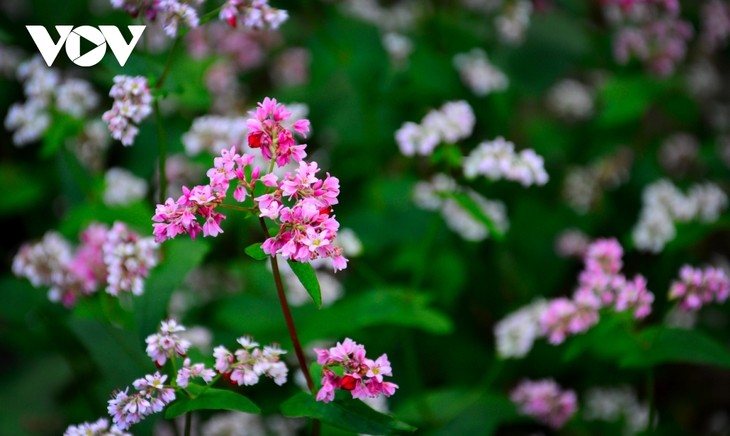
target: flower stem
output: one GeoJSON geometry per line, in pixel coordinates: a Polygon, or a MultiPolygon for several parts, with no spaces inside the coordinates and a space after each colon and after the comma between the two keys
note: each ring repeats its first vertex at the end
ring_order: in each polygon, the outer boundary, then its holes
{"type": "MultiPolygon", "coordinates": [[[[294,347],[296,356],[300,367],[305,377],[310,392],[314,395],[315,387],[307,365],[303,350],[300,343],[292,315],[285,295],[280,273],[279,271],[277,258],[274,254],[270,259],[271,264],[278,295],[283,314],[286,322],[291,341],[294,347]]],[[[266,237],[271,237],[263,217],[259,217],[259,221],[266,237]]]]}
{"type": "Polygon", "coordinates": [[[185,417],[185,421],[184,436],[190,436],[191,432],[191,416],[192,416],[191,412],[186,412],[185,417]]]}
{"type": "Polygon", "coordinates": [[[655,417],[656,413],[655,388],[655,381],[654,372],[652,368],[648,368],[647,373],[646,390],[647,400],[649,404],[649,414],[646,431],[644,432],[647,434],[653,434],[655,417]]]}
{"type": "Polygon", "coordinates": [[[166,197],[167,184],[166,175],[166,161],[167,147],[164,126],[163,128],[162,119],[159,107],[159,102],[156,97],[153,102],[153,105],[155,117],[155,123],[157,124],[159,153],[159,169],[158,167],[159,175],[159,203],[164,204],[166,197]]]}

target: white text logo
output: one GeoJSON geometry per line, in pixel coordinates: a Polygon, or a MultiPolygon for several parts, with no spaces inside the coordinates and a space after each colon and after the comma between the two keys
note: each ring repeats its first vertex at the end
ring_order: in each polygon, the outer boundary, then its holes
{"type": "Polygon", "coordinates": [[[86,25],[76,27],[68,25],[59,25],[55,26],[60,38],[55,43],[44,26],[35,25],[26,26],[47,65],[51,66],[65,42],[67,56],[72,62],[81,67],[88,67],[96,65],[105,56],[107,43],[120,65],[124,66],[130,55],[145,29],[146,25],[131,25],[127,26],[132,36],[131,40],[128,44],[117,27],[109,25],[101,25],[97,28],[86,25]],[[81,55],[81,37],[95,45],[91,50],[81,55]]]}

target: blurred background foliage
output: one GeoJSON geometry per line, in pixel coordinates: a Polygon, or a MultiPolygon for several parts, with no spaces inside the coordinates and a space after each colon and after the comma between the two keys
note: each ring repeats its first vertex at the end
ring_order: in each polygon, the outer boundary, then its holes
{"type": "MultiPolygon", "coordinates": [[[[702,312],[696,328],[722,347],[718,365],[676,363],[687,358],[657,358],[658,364],[625,365],[609,348],[627,338],[608,320],[588,334],[556,347],[539,340],[526,359],[501,361],[495,355],[493,327],[498,320],[537,297],[569,295],[575,287],[582,262],[556,254],[555,240],[565,229],[579,229],[591,238],[616,237],[626,247],[625,271],[644,274],[657,298],[645,325],[662,324],[670,306],[665,293],[682,263],[727,262],[730,218],[724,214],[714,225],[683,224],[661,254],[649,254],[633,249],[631,232],[640,215],[642,188],[664,176],[681,186],[709,179],[727,189],[729,172],[718,151],[719,129],[712,120],[718,108],[692,95],[686,83],[689,62],[702,54],[692,50],[675,74],[660,79],[635,62],[618,66],[611,54],[611,29],[602,17],[599,1],[561,0],[538,2],[521,45],[502,44],[490,17],[453,0],[414,2],[420,12],[405,32],[414,50],[401,65],[390,59],[381,39],[383,30],[351,13],[339,2],[280,0],[274,6],[288,10],[290,18],[267,44],[261,63],[238,74],[238,107],[249,108],[265,96],[308,105],[313,131],[307,150],[323,169],[340,178],[342,195],[335,211],[342,226],[355,230],[365,250],[335,277],[344,290],[344,297],[319,311],[310,304],[293,309],[303,342],[352,338],[377,353],[388,352],[400,390],[389,402],[390,412],[428,434],[521,434],[550,430],[518,416],[507,394],[521,378],[552,377],[582,395],[593,386],[628,384],[647,400],[646,373],[653,370],[660,432],[670,434],[709,434],[718,419],[730,429],[730,377],[724,357],[729,339],[727,306],[714,306],[702,312]],[[411,200],[413,185],[444,169],[426,160],[402,156],[393,134],[406,121],[419,121],[428,111],[452,100],[467,100],[477,116],[473,135],[457,145],[464,155],[478,143],[500,135],[543,156],[550,181],[546,186],[525,188],[511,182],[472,181],[468,186],[506,204],[510,225],[502,240],[466,241],[450,230],[439,214],[417,208],[411,200]],[[568,172],[613,155],[626,148],[633,158],[625,184],[601,191],[587,211],[576,211],[564,194],[568,172]],[[477,97],[461,81],[452,57],[476,47],[483,48],[510,80],[507,90],[477,97]],[[595,115],[583,121],[567,121],[550,112],[545,99],[550,88],[566,77],[590,82],[595,76],[595,115]],[[670,175],[657,158],[663,139],[679,131],[691,133],[700,144],[696,165],[684,175],[670,175]],[[309,52],[308,81],[293,86],[272,80],[276,58],[292,46],[309,52]]],[[[291,349],[268,268],[244,255],[243,248],[261,239],[257,223],[230,215],[224,224],[225,234],[215,239],[175,240],[162,247],[165,259],[148,280],[144,296],[117,300],[101,293],[69,310],[48,301],[43,291],[10,274],[11,261],[21,244],[55,228],[72,241],[89,222],[124,220],[143,235],[150,233],[156,193],[130,205],[111,207],[102,203],[103,175],[85,169],[63,143],[79,126],[58,116],[40,142],[14,147],[9,131],[0,137],[0,179],[6,188],[0,200],[3,233],[0,320],[0,435],[59,435],[68,425],[105,416],[108,395],[155,367],[144,355],[144,340],[167,314],[176,314],[184,325],[208,327],[215,343],[230,344],[243,333],[291,349]],[[175,308],[174,293],[185,303],[175,308]]],[[[129,24],[135,20],[98,2],[2,1],[0,43],[22,49],[29,58],[36,51],[25,24],[129,24]]],[[[216,56],[193,59],[182,42],[174,47],[173,67],[165,85],[164,129],[169,154],[184,153],[182,138],[195,117],[211,112],[212,99],[202,82],[216,56]]],[[[147,54],[140,45],[123,68],[109,54],[100,65],[82,70],[60,54],[54,67],[92,81],[105,109],[112,100],[105,96],[115,73],[159,77],[170,49],[147,54]]],[[[131,148],[112,142],[104,165],[124,167],[154,185],[158,155],[158,132],[151,117],[131,148]]],[[[277,413],[278,404],[299,389],[291,382],[281,389],[265,383],[245,391],[268,414],[277,413]]],[[[569,434],[610,434],[620,431],[620,424],[585,420],[578,416],[565,431],[569,434]]],[[[23,98],[22,87],[13,75],[0,77],[0,113],[23,98]]],[[[707,57],[726,79],[729,66],[726,47],[707,57]]],[[[683,2],[683,15],[699,29],[699,2],[683,2]]],[[[151,434],[160,417],[154,416],[132,429],[133,434],[151,434]]],[[[191,159],[207,169],[213,158],[205,153],[191,159]]],[[[727,105],[728,85],[725,79],[717,99],[727,105]]],[[[210,0],[200,10],[219,6],[210,0]]],[[[382,1],[383,8],[402,2],[382,1]]]]}

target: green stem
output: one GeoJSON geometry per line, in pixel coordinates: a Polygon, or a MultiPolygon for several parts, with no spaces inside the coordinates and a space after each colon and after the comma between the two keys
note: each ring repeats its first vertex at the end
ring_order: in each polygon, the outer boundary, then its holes
{"type": "Polygon", "coordinates": [[[647,388],[647,400],[649,404],[649,415],[647,425],[646,434],[652,434],[654,431],[654,424],[656,412],[655,389],[655,382],[654,371],[651,367],[647,371],[646,390],[647,388]]]}
{"type": "Polygon", "coordinates": [[[162,204],[165,202],[167,185],[166,174],[166,160],[167,148],[165,132],[162,122],[162,119],[159,107],[159,102],[156,97],[153,103],[154,114],[158,132],[159,160],[159,203],[162,204]]]}
{"type": "Polygon", "coordinates": [[[164,82],[171,68],[172,63],[174,58],[174,52],[176,48],[178,41],[181,37],[177,37],[174,41],[170,49],[166,63],[164,69],[159,78],[155,86],[156,91],[157,90],[161,89],[164,82]]]}

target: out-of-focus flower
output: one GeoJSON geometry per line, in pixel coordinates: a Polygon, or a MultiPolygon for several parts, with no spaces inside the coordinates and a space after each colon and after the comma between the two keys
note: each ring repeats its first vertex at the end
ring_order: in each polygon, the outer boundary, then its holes
{"type": "Polygon", "coordinates": [[[406,30],[412,27],[421,11],[422,5],[418,2],[403,0],[396,1],[391,3],[387,6],[383,6],[378,0],[344,0],[342,5],[343,11],[348,14],[373,25],[385,32],[392,31],[401,31],[406,30]]]}
{"type": "Polygon", "coordinates": [[[505,2],[503,8],[502,13],[495,18],[495,24],[500,40],[506,44],[515,45],[523,42],[529,24],[532,11],[532,2],[528,0],[519,0],[511,2],[505,2]]]}
{"type": "Polygon", "coordinates": [[[168,359],[172,359],[174,355],[185,356],[191,344],[187,340],[180,338],[177,334],[186,330],[185,327],[179,324],[175,320],[171,319],[166,321],[161,321],[161,326],[158,332],[147,337],[145,341],[147,343],[146,352],[158,368],[164,366],[168,359]]]}
{"type": "Polygon", "coordinates": [[[240,26],[251,29],[277,29],[282,23],[288,19],[288,15],[287,11],[275,8],[269,5],[267,0],[227,0],[223,6],[219,14],[219,18],[227,23],[234,28],[240,24],[240,26]]]}
{"type": "Polygon", "coordinates": [[[624,421],[624,435],[635,435],[646,429],[649,418],[649,409],[647,405],[639,402],[635,392],[628,386],[620,386],[616,387],[593,387],[586,392],[584,406],[582,412],[584,419],[592,421],[597,420],[611,422],[624,421]]]}
{"type": "Polygon", "coordinates": [[[131,433],[128,433],[118,428],[113,424],[110,428],[108,419],[104,418],[101,418],[93,423],[87,422],[77,425],[72,425],[67,428],[62,436],[132,436],[131,433]]]}
{"type": "Polygon", "coordinates": [[[177,36],[178,30],[180,23],[184,23],[190,28],[198,27],[199,19],[197,12],[192,5],[198,5],[202,3],[202,0],[132,0],[111,0],[112,6],[116,9],[121,9],[131,16],[136,17],[140,15],[150,21],[159,21],[165,32],[169,37],[173,38],[177,36]]]}
{"type": "Polygon", "coordinates": [[[561,428],[577,411],[577,400],[575,392],[571,390],[563,390],[553,379],[544,379],[540,380],[524,380],[511,392],[510,397],[522,414],[529,416],[555,429],[561,428]]]}
{"type": "Polygon", "coordinates": [[[663,167],[669,172],[682,175],[687,172],[693,165],[696,161],[699,148],[699,143],[695,137],[687,133],[677,133],[670,136],[664,140],[659,150],[659,160],[663,167]]]}
{"type": "Polygon", "coordinates": [[[123,206],[142,199],[146,195],[148,186],[145,180],[138,177],[126,169],[115,167],[109,169],[105,175],[105,188],[103,197],[104,203],[110,206],[123,206]]]}
{"type": "Polygon", "coordinates": [[[599,159],[585,167],[575,167],[568,170],[563,183],[563,195],[569,205],[578,213],[585,214],[599,203],[603,191],[615,188],[626,182],[629,176],[629,172],[633,159],[633,154],[629,149],[621,147],[613,154],[599,159]]]}
{"type": "Polygon", "coordinates": [[[541,332],[539,328],[539,320],[541,315],[547,308],[547,303],[543,299],[538,299],[532,303],[523,307],[504,318],[495,325],[494,330],[497,352],[501,358],[521,358],[528,354],[531,349],[536,338],[541,337],[541,332]]]}
{"type": "Polygon", "coordinates": [[[219,154],[224,150],[228,149],[233,146],[238,150],[242,150],[245,143],[248,130],[246,126],[246,119],[241,117],[230,117],[207,115],[195,119],[192,124],[190,130],[183,135],[182,140],[186,153],[192,157],[204,151],[213,154],[219,154]]]}
{"type": "Polygon", "coordinates": [[[420,124],[409,122],[404,123],[401,128],[396,131],[395,138],[401,152],[404,156],[423,155],[430,155],[441,142],[454,143],[471,135],[476,120],[471,106],[465,101],[446,102],[439,110],[431,110],[422,120],[420,124]]]}
{"type": "Polygon", "coordinates": [[[566,257],[574,257],[583,258],[590,243],[589,237],[581,231],[577,229],[566,229],[557,236],[555,242],[555,251],[559,256],[566,257]]]}
{"type": "Polygon", "coordinates": [[[388,32],[383,34],[381,39],[384,47],[392,63],[397,67],[401,67],[407,64],[408,58],[413,50],[413,44],[410,38],[402,34],[394,32],[388,32]]]}
{"type": "Polygon", "coordinates": [[[100,171],[104,165],[104,155],[111,142],[111,138],[107,129],[103,121],[99,119],[95,119],[86,123],[82,131],[77,137],[67,139],[67,145],[73,152],[81,164],[93,171],[100,171]]]}
{"type": "Polygon", "coordinates": [[[308,49],[300,47],[291,47],[282,52],[273,62],[271,67],[270,74],[275,84],[281,87],[290,87],[304,85],[309,81],[311,58],[311,54],[308,49]]]}
{"type": "Polygon", "coordinates": [[[594,112],[594,97],[592,89],[576,80],[570,79],[565,79],[554,85],[547,93],[547,107],[555,114],[560,117],[570,121],[577,120],[582,120],[590,118],[594,112]]]}
{"type": "Polygon", "coordinates": [[[476,96],[483,96],[507,89],[509,82],[507,76],[489,61],[486,54],[482,49],[475,48],[466,53],[457,54],[454,58],[453,62],[460,75],[463,82],[476,96]]]}
{"type": "Polygon", "coordinates": [[[699,38],[703,48],[708,52],[712,52],[724,46],[730,38],[730,5],[720,0],[708,0],[702,4],[700,11],[701,25],[701,30],[699,38]]]}
{"type": "Polygon", "coordinates": [[[96,107],[100,99],[89,82],[79,79],[71,78],[62,82],[55,91],[55,103],[58,110],[69,114],[77,118],[81,118],[87,115],[89,111],[96,107]]]}
{"type": "Polygon", "coordinates": [[[686,311],[695,311],[701,308],[702,306],[714,301],[720,303],[725,301],[730,293],[730,282],[722,269],[712,267],[708,267],[704,269],[694,268],[688,265],[684,265],[680,270],[679,275],[679,280],[672,282],[669,292],[669,299],[672,300],[676,299],[680,301],[680,308],[686,311]]]}
{"type": "Polygon", "coordinates": [[[514,150],[514,144],[501,137],[498,137],[492,141],[486,141],[479,144],[463,161],[464,176],[472,179],[479,175],[483,175],[492,180],[506,179],[520,182],[524,186],[529,186],[533,184],[544,185],[548,180],[548,175],[544,168],[543,158],[535,153],[533,149],[525,149],[516,154],[514,150]]]}
{"type": "Polygon", "coordinates": [[[238,412],[225,412],[216,414],[203,424],[201,434],[208,436],[229,436],[241,434],[248,436],[266,436],[267,434],[261,415],[238,412]]]}

